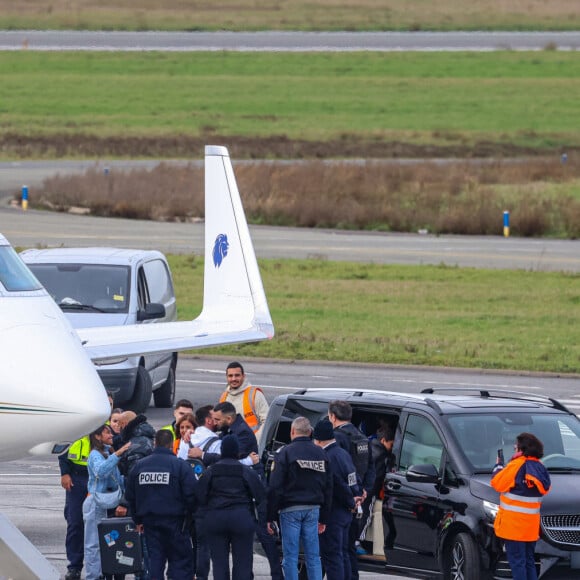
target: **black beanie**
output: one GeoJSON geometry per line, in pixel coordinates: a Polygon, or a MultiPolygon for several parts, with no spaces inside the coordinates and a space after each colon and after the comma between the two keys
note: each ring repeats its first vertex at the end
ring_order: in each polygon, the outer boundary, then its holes
{"type": "Polygon", "coordinates": [[[228,435],[223,438],[221,446],[221,458],[229,458],[238,459],[239,453],[239,446],[237,438],[233,435],[228,435]]]}
{"type": "Polygon", "coordinates": [[[326,418],[319,421],[314,428],[313,433],[313,438],[319,441],[328,441],[334,439],[334,430],[332,425],[329,420],[326,418]]]}

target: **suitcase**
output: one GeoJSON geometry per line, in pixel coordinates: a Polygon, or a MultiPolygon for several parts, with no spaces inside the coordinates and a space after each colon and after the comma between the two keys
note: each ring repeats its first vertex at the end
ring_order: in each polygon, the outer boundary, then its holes
{"type": "Polygon", "coordinates": [[[136,529],[135,524],[130,517],[117,517],[102,520],[98,525],[98,531],[102,574],[133,574],[142,572],[144,568],[143,563],[143,548],[141,535],[136,529]]]}

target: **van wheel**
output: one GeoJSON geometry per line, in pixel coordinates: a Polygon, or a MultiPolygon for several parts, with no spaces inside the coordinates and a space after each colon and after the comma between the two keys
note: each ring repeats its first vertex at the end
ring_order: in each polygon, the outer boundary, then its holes
{"type": "Polygon", "coordinates": [[[444,580],[482,580],[482,573],[480,569],[479,554],[473,538],[467,533],[461,532],[454,536],[451,540],[446,552],[444,563],[444,580]]]}
{"type": "Polygon", "coordinates": [[[133,395],[129,401],[126,404],[127,409],[133,411],[138,414],[143,413],[147,410],[151,399],[152,389],[152,380],[147,370],[143,366],[138,366],[137,375],[133,395]]]}
{"type": "Polygon", "coordinates": [[[161,387],[153,392],[154,401],[156,408],[169,408],[173,406],[175,397],[176,385],[176,379],[173,365],[169,368],[169,372],[166,380],[161,387]]]}

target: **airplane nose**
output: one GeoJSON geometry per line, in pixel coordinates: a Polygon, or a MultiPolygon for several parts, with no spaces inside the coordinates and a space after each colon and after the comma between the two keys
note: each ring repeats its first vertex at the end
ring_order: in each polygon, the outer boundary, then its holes
{"type": "Polygon", "coordinates": [[[0,378],[1,412],[3,427],[20,433],[20,446],[26,445],[25,453],[43,453],[50,452],[54,443],[66,441],[71,442],[89,433],[107,420],[110,413],[110,406],[101,380],[76,335],[52,300],[46,296],[51,303],[39,314],[39,310],[32,316],[34,299],[26,298],[24,308],[21,301],[14,301],[1,324],[0,344],[5,370],[0,378]],[[23,427],[28,435],[22,438],[23,427]]]}

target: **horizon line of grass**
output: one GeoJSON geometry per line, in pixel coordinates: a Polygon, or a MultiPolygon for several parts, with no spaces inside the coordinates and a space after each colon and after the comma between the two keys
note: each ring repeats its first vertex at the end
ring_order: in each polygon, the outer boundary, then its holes
{"type": "Polygon", "coordinates": [[[273,136],[318,141],[363,136],[371,140],[400,139],[412,143],[468,144],[479,141],[540,147],[580,146],[580,108],[576,107],[580,90],[580,61],[575,54],[551,51],[528,53],[315,53],[201,53],[189,54],[167,53],[22,53],[3,53],[0,63],[1,83],[2,133],[24,136],[78,135],[170,137],[176,135],[204,136],[221,135],[264,137],[273,136]]]}
{"type": "MultiPolygon", "coordinates": [[[[259,263],[276,333],[274,340],[263,343],[227,346],[198,352],[234,356],[278,357],[288,359],[424,365],[490,369],[570,373],[580,373],[580,306],[579,274],[530,271],[484,270],[443,266],[409,266],[364,264],[309,260],[260,259],[259,263]]],[[[180,319],[192,319],[201,309],[203,286],[203,259],[197,256],[169,255],[168,259],[173,273],[180,319]]]]}

